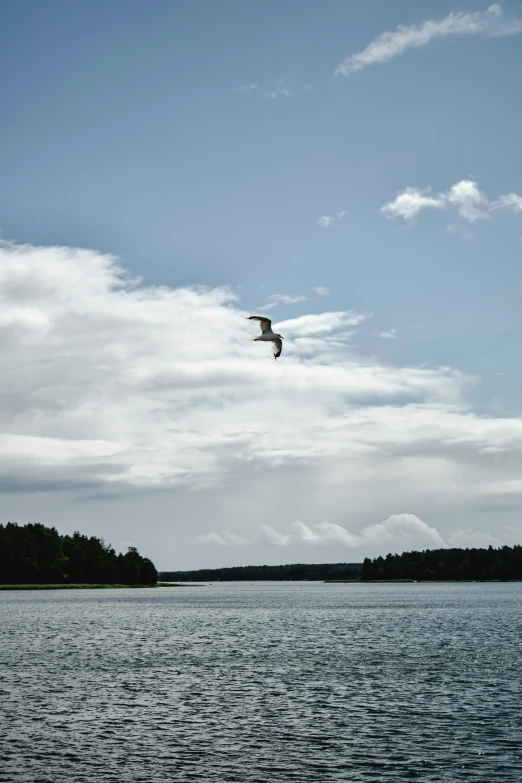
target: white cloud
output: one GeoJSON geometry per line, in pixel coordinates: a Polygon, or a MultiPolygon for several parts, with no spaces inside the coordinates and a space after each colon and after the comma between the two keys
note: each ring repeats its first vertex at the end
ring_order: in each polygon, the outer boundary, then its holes
{"type": "Polygon", "coordinates": [[[288,88],[284,80],[280,79],[277,82],[277,86],[273,88],[262,88],[259,84],[255,83],[248,85],[241,85],[238,89],[239,92],[251,92],[256,93],[261,97],[267,99],[275,100],[282,97],[289,98],[293,96],[292,92],[288,88]]]}
{"type": "Polygon", "coordinates": [[[320,523],[318,526],[319,536],[322,536],[324,542],[329,542],[340,543],[347,546],[354,547],[358,546],[358,540],[356,535],[354,535],[348,531],[343,526],[325,521],[320,523]]]}
{"type": "Polygon", "coordinates": [[[215,531],[199,535],[195,540],[200,543],[216,544],[220,546],[235,545],[244,545],[250,543],[245,537],[231,532],[227,530],[224,530],[220,532],[215,532],[215,531]]]}
{"type": "Polygon", "coordinates": [[[307,543],[315,543],[320,541],[320,536],[312,531],[309,527],[300,522],[297,522],[292,524],[293,537],[297,538],[307,543]]]}
{"type": "Polygon", "coordinates": [[[332,223],[334,218],[331,216],[323,216],[318,219],[317,224],[319,226],[326,228],[330,227],[332,223]]]}
{"type": "Polygon", "coordinates": [[[320,296],[328,296],[330,292],[329,293],[329,289],[325,287],[320,286],[312,289],[314,293],[315,293],[320,296]]]}
{"type": "MultiPolygon", "coordinates": [[[[456,183],[447,191],[441,192],[434,196],[430,195],[431,188],[422,189],[414,187],[408,187],[392,201],[384,205],[380,211],[391,220],[400,217],[407,221],[413,220],[423,209],[446,209],[451,206],[456,207],[458,215],[463,219],[470,222],[489,217],[489,213],[502,209],[507,209],[517,212],[522,212],[522,197],[514,193],[503,195],[490,202],[485,193],[479,190],[476,182],[469,180],[463,180],[456,183]]],[[[448,228],[449,233],[457,233],[457,228],[451,224],[448,228]]]]}
{"type": "MultiPolygon", "coordinates": [[[[446,544],[437,529],[430,526],[413,514],[405,513],[391,515],[381,523],[365,526],[357,534],[340,525],[324,521],[311,527],[301,522],[292,522],[289,532],[284,533],[263,524],[260,528],[270,543],[275,546],[287,547],[290,543],[302,543],[312,546],[338,544],[348,548],[364,548],[386,552],[393,551],[402,552],[410,549],[443,548],[446,544]]],[[[468,540],[472,540],[472,536],[489,544],[491,537],[484,534],[465,533],[459,530],[456,535],[468,535],[468,540]]],[[[222,544],[221,536],[217,536],[215,543],[222,544]]],[[[455,545],[451,536],[449,545],[455,545]]]]}
{"type": "Polygon", "coordinates": [[[437,529],[429,526],[415,515],[407,513],[392,515],[384,522],[366,527],[361,531],[360,538],[363,544],[382,547],[386,549],[396,548],[402,551],[415,548],[440,548],[445,546],[444,542],[437,529]]]}
{"type": "Polygon", "coordinates": [[[464,219],[470,222],[488,217],[484,209],[488,209],[488,200],[485,194],[478,190],[476,183],[470,180],[464,180],[453,185],[446,197],[449,204],[457,206],[459,215],[464,219]]]}
{"type": "Polygon", "coordinates": [[[314,315],[306,315],[278,323],[278,329],[283,330],[295,336],[322,335],[334,332],[342,328],[359,326],[368,316],[350,311],[338,311],[336,312],[330,312],[314,315]]]}
{"type": "Polygon", "coordinates": [[[347,76],[370,65],[387,62],[410,48],[418,48],[426,45],[436,39],[451,36],[483,35],[491,38],[519,34],[522,30],[522,20],[515,17],[506,17],[499,4],[493,4],[487,10],[468,13],[460,12],[452,13],[440,20],[427,20],[418,25],[405,26],[400,24],[395,30],[382,32],[362,51],[348,56],[336,69],[335,75],[347,76]]]}
{"type": "Polygon", "coordinates": [[[429,195],[430,189],[421,189],[414,187],[407,187],[404,191],[397,196],[395,200],[386,204],[381,208],[381,212],[391,219],[398,217],[402,217],[406,220],[411,220],[418,215],[420,211],[427,208],[444,209],[446,205],[446,201],[442,196],[434,197],[429,195]]]}
{"type": "Polygon", "coordinates": [[[338,220],[342,222],[347,214],[346,211],[343,210],[338,213],[338,220]]]}
{"type": "Polygon", "coordinates": [[[392,328],[390,330],[384,331],[379,334],[379,338],[386,339],[396,339],[397,337],[397,333],[396,329],[392,328]]]}
{"type": "Polygon", "coordinates": [[[387,518],[384,522],[363,527],[358,533],[351,532],[342,526],[326,522],[322,522],[313,530],[300,523],[294,523],[292,527],[293,535],[310,544],[325,544],[333,541],[351,548],[359,548],[364,547],[377,548],[388,551],[395,548],[401,551],[405,551],[409,548],[430,548],[445,547],[444,542],[438,531],[428,525],[413,514],[395,514],[387,518]]]}

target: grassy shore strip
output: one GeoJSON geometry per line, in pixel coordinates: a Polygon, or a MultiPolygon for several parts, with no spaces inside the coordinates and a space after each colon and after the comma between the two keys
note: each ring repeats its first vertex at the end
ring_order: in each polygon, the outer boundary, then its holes
{"type": "Polygon", "coordinates": [[[172,587],[187,587],[204,586],[200,584],[180,583],[155,583],[157,584],[141,585],[111,584],[28,584],[0,585],[0,590],[47,590],[82,589],[142,589],[172,587]]]}

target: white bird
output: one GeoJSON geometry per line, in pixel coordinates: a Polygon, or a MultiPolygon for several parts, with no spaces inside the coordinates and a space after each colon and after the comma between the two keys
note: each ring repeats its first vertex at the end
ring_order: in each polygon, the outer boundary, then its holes
{"type": "Polygon", "coordinates": [[[272,332],[272,324],[270,319],[262,316],[251,316],[246,318],[249,320],[260,321],[261,335],[256,337],[250,338],[255,341],[264,341],[273,343],[272,348],[275,360],[281,355],[282,349],[282,340],[284,339],[280,334],[272,332]]]}

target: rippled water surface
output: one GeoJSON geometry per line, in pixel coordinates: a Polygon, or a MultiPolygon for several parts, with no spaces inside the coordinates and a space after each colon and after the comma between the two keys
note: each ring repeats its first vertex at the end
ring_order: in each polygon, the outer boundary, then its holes
{"type": "Polygon", "coordinates": [[[152,590],[98,590],[0,593],[0,780],[4,783],[142,783],[189,781],[314,781],[472,781],[476,783],[519,783],[522,779],[522,612],[522,584],[342,585],[288,583],[224,584],[152,590]]]}

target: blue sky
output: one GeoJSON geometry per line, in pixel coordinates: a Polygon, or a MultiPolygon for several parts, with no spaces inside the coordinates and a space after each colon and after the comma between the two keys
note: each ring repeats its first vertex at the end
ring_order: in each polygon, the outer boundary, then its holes
{"type": "MultiPolygon", "coordinates": [[[[373,367],[455,374],[462,416],[488,417],[519,425],[520,385],[522,203],[505,197],[522,193],[520,74],[522,70],[522,10],[518,5],[438,2],[250,2],[23,2],[3,3],[1,64],[0,225],[4,239],[18,247],[48,248],[30,256],[35,269],[54,269],[53,246],[90,249],[92,264],[105,253],[117,256],[127,271],[140,277],[151,307],[155,285],[182,292],[191,286],[228,287],[240,298],[223,306],[253,313],[280,295],[302,300],[269,309],[274,322],[290,322],[288,338],[309,339],[296,319],[311,314],[350,312],[365,318],[351,327],[349,361],[373,367]],[[412,214],[405,213],[398,199],[410,187],[412,214]],[[402,34],[405,51],[393,49],[402,34]],[[346,73],[334,74],[346,59],[346,73]]],[[[244,522],[244,514],[272,484],[285,499],[273,528],[302,523],[302,509],[293,507],[297,466],[311,471],[315,456],[293,456],[287,465],[281,445],[278,457],[249,472],[250,461],[238,452],[228,473],[243,500],[226,483],[210,491],[167,483],[154,491],[129,477],[126,483],[155,518],[154,547],[161,567],[283,558],[335,559],[340,552],[331,542],[319,551],[305,533],[267,550],[255,542],[244,546],[196,541],[231,523],[235,536],[253,542],[260,521],[244,522]],[[207,525],[209,505],[222,508],[218,528],[207,525]],[[184,521],[178,521],[171,507],[183,508],[184,521]]],[[[57,460],[50,486],[13,495],[6,472],[3,516],[25,522],[40,507],[42,520],[68,526],[74,518],[110,539],[147,546],[147,536],[125,493],[108,499],[90,475],[80,480],[96,488],[79,495],[67,483],[76,464],[57,460]]],[[[311,528],[328,518],[352,532],[402,513],[424,519],[444,481],[418,501],[406,490],[387,505],[361,501],[349,520],[344,510],[352,495],[348,476],[340,479],[335,508],[328,501],[304,522],[311,528]]],[[[476,506],[462,496],[437,512],[430,529],[476,529],[503,542],[518,512],[518,491],[512,483],[498,517],[476,520],[476,506]]],[[[27,436],[70,440],[64,422],[93,404],[91,398],[54,414],[43,429],[40,407],[19,425],[27,436]]],[[[304,375],[298,389],[272,387],[277,395],[289,394],[294,405],[323,404],[327,390],[315,393],[304,375]]],[[[321,355],[287,354],[301,368],[339,364],[329,344],[321,355]]],[[[182,405],[182,421],[202,410],[199,392],[181,403],[173,386],[169,405],[182,405]]],[[[422,405],[450,404],[439,386],[425,389],[422,405]]],[[[329,416],[353,410],[344,393],[328,402],[329,416]]],[[[238,403],[221,390],[211,409],[232,411],[238,403]]],[[[507,481],[516,481],[516,457],[509,451],[502,469],[507,481]]],[[[368,540],[342,556],[344,560],[374,551],[368,540]]],[[[370,386],[356,406],[375,406],[377,394],[370,386]]],[[[287,436],[294,444],[307,424],[305,414],[287,436]]],[[[12,380],[16,394],[30,393],[28,378],[12,380]]],[[[253,426],[243,418],[233,429],[243,439],[253,426]]],[[[377,463],[367,464],[373,480],[387,482],[377,463]]],[[[408,391],[393,397],[393,406],[409,405],[408,391]]],[[[203,461],[217,454],[209,444],[200,447],[203,461]]],[[[477,439],[477,451],[502,448],[477,439]]],[[[181,359],[173,354],[161,360],[179,368],[181,359]]],[[[247,355],[265,368],[263,351],[247,355]]],[[[87,349],[77,344],[66,349],[72,357],[87,349]]],[[[98,440],[114,442],[114,432],[103,431],[98,440]]],[[[91,284],[75,277],[76,293],[91,284]]],[[[4,431],[15,433],[11,410],[4,431]]],[[[270,435],[272,456],[281,428],[270,435]]],[[[327,448],[330,466],[340,458],[327,448]]],[[[140,442],[139,427],[133,430],[134,446],[140,442]]],[[[185,341],[193,328],[187,315],[185,341]]],[[[171,340],[167,317],[164,340],[171,340]]]]}

